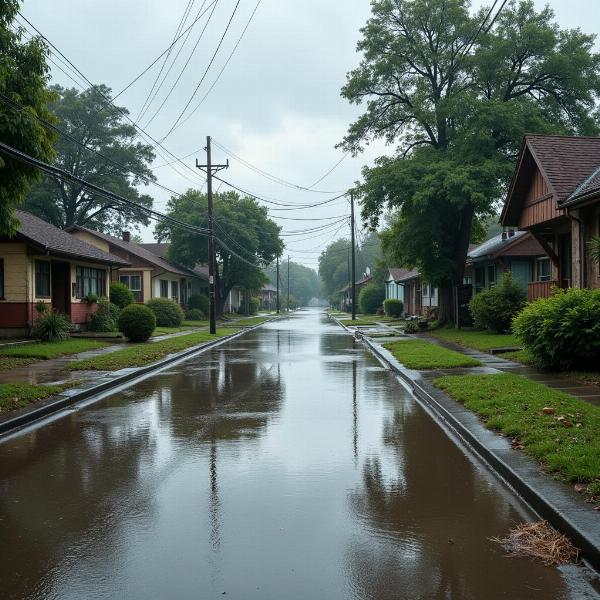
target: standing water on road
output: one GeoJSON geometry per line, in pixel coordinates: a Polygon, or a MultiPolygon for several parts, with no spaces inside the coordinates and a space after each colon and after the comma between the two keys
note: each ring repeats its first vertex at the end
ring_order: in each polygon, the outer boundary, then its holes
{"type": "Polygon", "coordinates": [[[265,326],[190,359],[107,398],[12,437],[0,445],[0,597],[7,599],[263,599],[396,599],[441,598],[467,599],[586,598],[587,588],[577,569],[554,570],[524,559],[510,558],[488,538],[505,535],[512,525],[533,517],[522,503],[452,441],[391,374],[363,346],[317,311],[307,311],[265,326]]]}

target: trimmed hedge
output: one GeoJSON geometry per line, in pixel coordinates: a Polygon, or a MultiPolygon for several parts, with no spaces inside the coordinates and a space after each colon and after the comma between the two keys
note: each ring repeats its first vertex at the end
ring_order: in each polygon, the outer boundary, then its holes
{"type": "Polygon", "coordinates": [[[203,320],[205,319],[205,315],[200,309],[194,308],[189,310],[186,313],[186,319],[192,321],[198,321],[203,320]]]}
{"type": "Polygon", "coordinates": [[[251,297],[249,300],[249,314],[252,315],[256,314],[260,305],[260,299],[256,297],[251,297]]]}
{"type": "Polygon", "coordinates": [[[155,315],[157,325],[163,327],[179,327],[182,323],[185,317],[184,313],[180,306],[175,302],[166,298],[154,298],[147,302],[146,305],[155,315]]]}
{"type": "Polygon", "coordinates": [[[403,313],[404,306],[402,301],[398,299],[394,299],[390,298],[385,300],[383,304],[384,311],[387,316],[394,317],[401,317],[403,313]]]}
{"type": "Polygon", "coordinates": [[[124,308],[134,302],[134,297],[132,292],[128,289],[126,285],[118,282],[113,282],[110,286],[109,294],[111,302],[115,304],[120,308],[124,308]]]}
{"type": "Polygon", "coordinates": [[[118,320],[118,325],[119,329],[130,341],[137,342],[143,342],[148,340],[152,334],[156,326],[156,318],[154,313],[146,305],[138,304],[131,304],[122,310],[118,320]]]}
{"type": "Polygon", "coordinates": [[[366,314],[376,314],[378,308],[380,308],[385,298],[385,291],[384,286],[372,283],[361,289],[358,298],[358,306],[361,313],[366,314]]]}
{"type": "Polygon", "coordinates": [[[188,309],[198,309],[202,311],[204,315],[209,315],[209,299],[207,295],[203,294],[194,294],[189,297],[188,302],[188,309]]]}
{"type": "Polygon", "coordinates": [[[534,356],[535,360],[543,366],[565,369],[574,368],[582,369],[589,368],[597,368],[600,363],[600,289],[570,289],[557,291],[549,298],[539,299],[526,306],[516,317],[513,322],[513,330],[526,349],[534,356]]]}

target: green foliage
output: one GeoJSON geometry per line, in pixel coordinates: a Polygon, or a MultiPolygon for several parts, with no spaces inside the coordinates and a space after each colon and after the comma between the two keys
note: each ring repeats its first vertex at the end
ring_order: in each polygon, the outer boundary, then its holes
{"type": "Polygon", "coordinates": [[[36,313],[41,315],[42,314],[46,313],[49,309],[49,304],[45,302],[41,301],[37,301],[39,302],[36,302],[35,307],[36,313]]]}
{"type": "MultiPolygon", "coordinates": [[[[57,135],[50,129],[43,126],[35,117],[54,123],[55,119],[47,106],[54,96],[47,88],[50,74],[46,60],[48,49],[45,43],[38,36],[25,41],[25,32],[15,21],[20,5],[20,0],[4,0],[0,5],[0,92],[3,96],[0,102],[0,141],[42,160],[51,162],[55,156],[54,145],[57,135]]],[[[18,224],[13,208],[21,203],[33,183],[41,179],[40,172],[34,168],[0,154],[0,235],[12,235],[18,224]]]]}
{"type": "Polygon", "coordinates": [[[43,399],[54,394],[58,394],[64,390],[64,386],[57,386],[35,385],[24,383],[0,383],[0,414],[22,408],[33,402],[43,399]]]}
{"type": "MultiPolygon", "coordinates": [[[[452,327],[445,327],[433,329],[427,334],[432,337],[454,343],[486,352],[496,348],[519,346],[519,342],[514,334],[501,334],[488,331],[483,331],[468,329],[459,329],[452,327]]],[[[506,353],[501,357],[507,357],[506,353]]]]}
{"type": "Polygon", "coordinates": [[[479,366],[481,363],[477,360],[465,355],[430,342],[410,339],[392,342],[383,345],[389,350],[399,362],[409,369],[424,369],[447,368],[479,366]]]}
{"type": "Polygon", "coordinates": [[[525,307],[521,313],[517,315],[513,322],[514,332],[522,342],[526,350],[530,352],[541,365],[563,369],[576,368],[581,369],[598,367],[600,363],[600,289],[571,289],[569,290],[558,290],[549,298],[536,300],[525,307]]]}
{"type": "Polygon", "coordinates": [[[69,338],[72,327],[68,317],[60,313],[54,311],[50,311],[41,315],[35,322],[32,332],[33,337],[42,341],[46,341],[51,342],[65,340],[69,338]]]}
{"type": "Polygon", "coordinates": [[[384,310],[386,315],[392,317],[401,317],[403,313],[404,306],[402,300],[389,298],[385,300],[383,304],[384,310]]]}
{"type": "Polygon", "coordinates": [[[404,328],[404,332],[407,334],[414,334],[419,332],[419,328],[418,323],[416,320],[408,320],[404,328]]]}
{"type": "Polygon", "coordinates": [[[111,332],[117,330],[117,324],[120,311],[119,307],[115,303],[109,302],[107,298],[100,298],[98,301],[98,306],[96,312],[90,317],[89,330],[96,332],[111,332]]]}
{"type": "Polygon", "coordinates": [[[179,327],[182,323],[185,317],[184,313],[178,303],[166,298],[153,298],[146,303],[146,306],[155,314],[156,320],[156,325],[167,327],[179,327]]]}
{"type": "Polygon", "coordinates": [[[111,303],[113,303],[118,307],[122,309],[134,302],[134,298],[133,294],[126,285],[119,282],[113,282],[110,286],[109,294],[111,303]]]}
{"type": "Polygon", "coordinates": [[[108,344],[102,341],[85,339],[70,338],[62,341],[34,343],[6,348],[2,349],[2,358],[6,357],[10,357],[30,359],[47,360],[66,355],[78,354],[79,353],[104,347],[108,344]]]}
{"type": "Polygon", "coordinates": [[[122,309],[118,319],[118,328],[131,342],[145,342],[150,338],[156,326],[156,318],[154,313],[146,305],[138,304],[132,304],[122,309]]]}
{"type": "Polygon", "coordinates": [[[525,304],[526,299],[525,294],[519,285],[513,282],[510,272],[505,272],[501,282],[489,289],[480,292],[471,299],[469,307],[473,316],[475,328],[486,329],[500,333],[504,333],[510,330],[513,318],[518,314],[525,304]]]}
{"type": "MultiPolygon", "coordinates": [[[[137,140],[135,128],[122,116],[128,112],[123,108],[106,110],[105,106],[112,91],[102,84],[83,91],[63,88],[57,85],[51,88],[56,100],[51,107],[58,120],[58,127],[80,143],[94,149],[97,153],[82,151],[81,147],[66,137],[59,137],[56,144],[57,156],[56,165],[76,174],[88,181],[126,197],[141,206],[152,207],[152,197],[138,192],[138,187],[155,178],[149,166],[154,158],[152,147],[137,140]],[[125,168],[115,168],[115,163],[119,163],[125,168]]],[[[26,199],[26,209],[60,228],[76,225],[81,225],[96,230],[120,235],[121,230],[150,223],[147,215],[138,208],[122,205],[82,189],[79,184],[46,178],[31,190],[26,199]]]]}
{"type": "Polygon", "coordinates": [[[253,297],[249,299],[249,314],[252,315],[256,314],[260,305],[260,298],[256,297],[253,297]]]}
{"type": "Polygon", "coordinates": [[[383,285],[371,283],[360,290],[358,297],[358,306],[361,313],[366,314],[375,314],[382,305],[385,298],[385,290],[383,285]]]}
{"type": "MultiPolygon", "coordinates": [[[[297,298],[301,305],[307,305],[311,299],[320,297],[320,284],[319,277],[315,270],[300,264],[296,262],[290,261],[289,265],[290,269],[290,293],[297,298]]],[[[287,260],[280,263],[280,290],[287,291],[287,260]]],[[[277,285],[276,267],[276,263],[272,263],[265,268],[265,273],[271,283],[275,286],[277,285]]]]}
{"type": "Polygon", "coordinates": [[[88,293],[88,294],[85,299],[86,299],[87,304],[93,304],[98,302],[98,295],[92,292],[88,293]]]}
{"type": "Polygon", "coordinates": [[[198,308],[190,308],[186,313],[186,319],[192,321],[200,321],[205,319],[206,315],[198,308]]]}
{"type": "Polygon", "coordinates": [[[591,257],[595,263],[600,265],[600,236],[599,236],[592,239],[590,243],[591,249],[591,257]]]}
{"type": "Polygon", "coordinates": [[[207,295],[203,294],[194,294],[189,297],[188,302],[188,307],[191,309],[199,309],[205,315],[209,315],[209,299],[207,295]]]}

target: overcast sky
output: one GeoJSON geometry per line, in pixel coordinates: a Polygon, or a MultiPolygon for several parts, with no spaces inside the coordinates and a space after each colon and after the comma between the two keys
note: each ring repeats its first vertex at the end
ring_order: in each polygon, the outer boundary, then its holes
{"type": "MultiPolygon", "coordinates": [[[[185,161],[193,168],[196,156],[204,163],[205,137],[209,134],[235,154],[277,177],[308,187],[338,162],[343,154],[333,146],[341,140],[349,123],[360,113],[339,96],[347,72],[360,61],[355,49],[360,29],[370,14],[370,3],[364,0],[262,0],[246,33],[223,75],[192,117],[163,141],[166,148],[179,158],[192,153],[185,161]]],[[[170,44],[189,0],[51,0],[25,0],[22,11],[92,82],[106,84],[117,94],[170,44]]],[[[140,125],[158,140],[170,130],[200,81],[238,0],[218,0],[213,16],[187,68],[169,99],[151,123],[145,124],[161,104],[191,52],[208,14],[195,25],[174,67],[140,125]]],[[[226,179],[261,196],[292,203],[309,203],[327,199],[329,195],[295,190],[270,181],[231,158],[229,171],[222,174],[226,179]]],[[[233,48],[256,5],[256,0],[241,0],[219,53],[190,106],[191,111],[205,96],[233,48]]],[[[559,25],[596,33],[600,26],[596,0],[552,0],[559,25]]],[[[371,163],[374,157],[393,150],[380,144],[356,158],[348,157],[314,189],[336,192],[345,190],[360,177],[361,166],[371,163]]],[[[348,234],[348,226],[323,232],[285,238],[292,259],[316,268],[318,253],[334,238],[348,234]]],[[[315,209],[271,212],[286,233],[332,222],[284,220],[278,216],[317,219],[346,215],[350,209],[343,199],[315,209]]],[[[127,107],[134,119],[145,102],[161,63],[120,97],[116,104],[127,107]]],[[[203,185],[189,170],[167,166],[155,170],[159,182],[179,192],[203,185]]],[[[152,185],[146,189],[155,199],[155,207],[163,210],[169,195],[152,185]]],[[[53,66],[53,79],[62,85],[76,85],[64,74],[53,66]]],[[[190,0],[194,3],[187,24],[197,15],[203,0],[190,0]]],[[[228,154],[214,147],[213,161],[224,162],[228,154]]],[[[152,241],[152,228],[142,231],[144,241],[152,241]]],[[[155,165],[167,162],[158,156],[155,165]]],[[[478,0],[472,6],[487,4],[478,0]]],[[[537,7],[546,3],[536,0],[537,7]]]]}

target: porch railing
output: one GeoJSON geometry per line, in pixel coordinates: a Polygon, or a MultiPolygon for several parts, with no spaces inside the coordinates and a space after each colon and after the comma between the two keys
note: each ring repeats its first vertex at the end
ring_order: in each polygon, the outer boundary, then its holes
{"type": "Polygon", "coordinates": [[[558,286],[558,282],[555,280],[550,280],[546,281],[537,281],[528,283],[528,300],[531,301],[540,298],[545,298],[550,297],[553,288],[558,286]]]}

